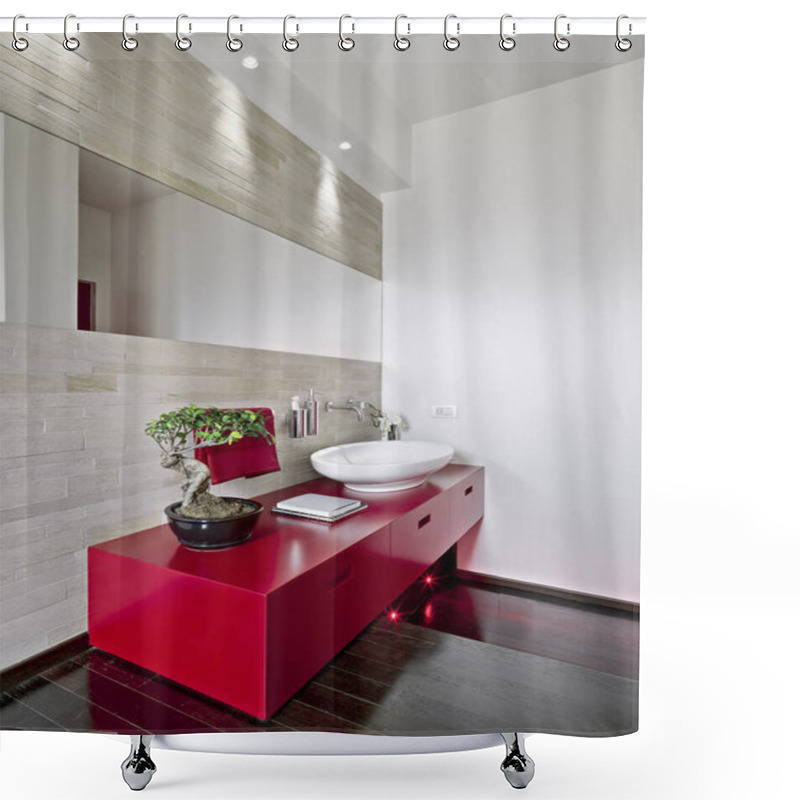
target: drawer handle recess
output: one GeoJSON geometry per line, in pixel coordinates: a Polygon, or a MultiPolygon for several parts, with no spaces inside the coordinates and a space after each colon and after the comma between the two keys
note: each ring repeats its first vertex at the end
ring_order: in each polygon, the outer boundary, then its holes
{"type": "Polygon", "coordinates": [[[464,490],[464,495],[466,496],[472,493],[474,487],[471,485],[464,490]]]}
{"type": "Polygon", "coordinates": [[[422,528],[431,522],[431,515],[429,514],[421,518],[418,522],[418,529],[422,528]]]}
{"type": "Polygon", "coordinates": [[[344,583],[353,577],[354,573],[353,565],[349,564],[346,568],[339,573],[330,584],[330,588],[333,589],[344,583]]]}

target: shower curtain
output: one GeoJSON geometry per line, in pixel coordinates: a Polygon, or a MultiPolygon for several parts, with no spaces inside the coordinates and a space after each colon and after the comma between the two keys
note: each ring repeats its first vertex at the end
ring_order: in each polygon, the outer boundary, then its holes
{"type": "Polygon", "coordinates": [[[142,34],[80,33],[66,21],[65,35],[4,35],[0,47],[3,166],[2,461],[3,700],[0,723],[4,729],[166,734],[215,732],[314,731],[420,736],[516,731],[611,737],[637,730],[641,332],[641,122],[644,37],[627,46],[612,35],[534,35],[460,35],[454,18],[434,35],[367,35],[340,21],[340,34],[306,34],[288,17],[282,34],[206,33],[142,34]],[[194,491],[259,503],[253,524],[199,543],[166,513],[194,491]],[[391,486],[375,462],[420,461],[414,443],[441,445],[442,464],[411,468],[411,488],[391,486]],[[364,460],[365,477],[328,475],[318,452],[365,441],[376,455],[337,449],[333,461],[364,460]],[[198,468],[191,449],[223,456],[224,467],[198,468]]]}

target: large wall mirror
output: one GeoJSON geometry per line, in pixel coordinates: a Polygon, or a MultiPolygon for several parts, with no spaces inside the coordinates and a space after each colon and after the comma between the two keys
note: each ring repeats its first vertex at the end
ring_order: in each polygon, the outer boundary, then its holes
{"type": "Polygon", "coordinates": [[[378,361],[381,356],[381,281],[40,129],[5,114],[0,116],[3,131],[6,321],[36,325],[342,357],[378,361]]]}

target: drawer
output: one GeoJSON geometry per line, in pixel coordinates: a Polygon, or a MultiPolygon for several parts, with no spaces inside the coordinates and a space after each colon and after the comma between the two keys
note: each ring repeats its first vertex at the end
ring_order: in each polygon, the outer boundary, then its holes
{"type": "Polygon", "coordinates": [[[335,590],[332,599],[334,607],[334,647],[336,652],[340,651],[386,608],[393,598],[387,590],[391,568],[390,553],[390,532],[388,526],[363,543],[359,543],[338,556],[336,560],[335,590]]]}
{"type": "Polygon", "coordinates": [[[403,591],[451,547],[457,538],[453,536],[451,525],[449,493],[443,493],[433,498],[391,524],[392,586],[396,596],[403,591]]]}
{"type": "Polygon", "coordinates": [[[462,536],[476,523],[484,516],[484,469],[479,469],[451,489],[449,493],[451,500],[451,516],[454,534],[458,539],[462,536]]]}
{"type": "Polygon", "coordinates": [[[269,595],[267,606],[267,715],[272,714],[321,669],[353,638],[382,611],[392,598],[387,592],[387,578],[389,574],[390,535],[388,526],[343,551],[269,595]]]}

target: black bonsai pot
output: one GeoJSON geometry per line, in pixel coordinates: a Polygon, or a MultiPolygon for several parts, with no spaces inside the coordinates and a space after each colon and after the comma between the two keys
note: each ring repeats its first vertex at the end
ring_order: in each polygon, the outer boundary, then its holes
{"type": "Polygon", "coordinates": [[[170,528],[182,544],[193,549],[223,549],[242,543],[250,538],[253,529],[263,509],[262,505],[256,501],[237,498],[224,498],[237,501],[249,509],[237,516],[215,519],[200,519],[181,516],[178,512],[181,502],[173,503],[164,509],[169,521],[170,528]]]}

